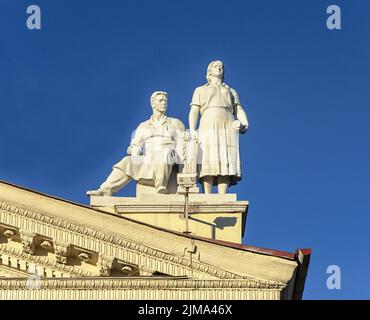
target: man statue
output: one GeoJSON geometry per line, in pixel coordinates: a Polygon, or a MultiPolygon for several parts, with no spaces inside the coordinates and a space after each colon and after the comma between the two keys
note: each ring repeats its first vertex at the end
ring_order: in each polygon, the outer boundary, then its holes
{"type": "Polygon", "coordinates": [[[220,61],[212,61],[208,67],[207,72],[207,83],[204,85],[195,89],[191,104],[191,109],[189,115],[189,126],[192,135],[198,136],[200,148],[198,163],[200,164],[199,175],[200,181],[202,182],[205,193],[211,193],[214,185],[218,185],[218,192],[221,194],[226,193],[229,186],[234,185],[241,179],[241,167],[239,149],[239,133],[245,133],[249,126],[247,116],[240,102],[237,92],[224,83],[224,64],[220,61]],[[196,131],[199,115],[201,115],[198,133],[196,131]]]}
{"type": "Polygon", "coordinates": [[[128,155],[119,162],[113,166],[112,172],[98,190],[88,191],[86,195],[105,196],[111,196],[128,184],[132,180],[138,181],[145,180],[146,184],[149,182],[155,187],[157,193],[167,193],[167,184],[174,165],[181,162],[179,155],[181,151],[185,128],[184,124],[178,119],[166,117],[168,93],[161,91],[155,91],[151,97],[151,104],[153,113],[150,119],[140,124],[136,130],[133,138],[127,151],[128,155]]]}

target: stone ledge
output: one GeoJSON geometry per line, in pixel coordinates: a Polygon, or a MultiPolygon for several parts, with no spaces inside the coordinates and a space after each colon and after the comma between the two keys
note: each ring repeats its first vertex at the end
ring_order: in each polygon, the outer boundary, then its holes
{"type": "MultiPolygon", "coordinates": [[[[240,243],[244,234],[247,212],[249,204],[248,201],[237,201],[237,194],[189,194],[189,222],[190,232],[195,235],[218,240],[240,243]]],[[[179,232],[184,232],[186,228],[184,215],[185,209],[185,197],[181,195],[142,194],[137,197],[103,197],[95,196],[91,197],[91,206],[95,208],[126,217],[155,226],[179,232]]]]}
{"type": "MultiPolygon", "coordinates": [[[[184,195],[178,194],[156,194],[144,193],[137,196],[139,197],[119,197],[97,196],[90,196],[90,206],[95,207],[104,206],[102,207],[111,206],[122,205],[138,203],[163,204],[184,204],[184,195]]],[[[237,194],[189,194],[189,203],[200,204],[215,203],[213,204],[230,203],[237,202],[237,194]]]]}

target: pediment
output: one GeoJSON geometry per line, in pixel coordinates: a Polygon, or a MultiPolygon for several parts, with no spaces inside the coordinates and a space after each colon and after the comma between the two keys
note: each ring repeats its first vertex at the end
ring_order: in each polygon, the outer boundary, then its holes
{"type": "Polygon", "coordinates": [[[224,280],[241,281],[253,287],[270,288],[285,288],[293,277],[297,265],[296,261],[263,255],[214,244],[200,239],[156,228],[105,212],[4,184],[0,184],[0,266],[0,275],[7,277],[13,273],[21,277],[26,275],[30,265],[37,265],[40,269],[40,275],[45,278],[106,277],[128,278],[133,277],[183,277],[195,280],[224,280]]]}
{"type": "Polygon", "coordinates": [[[147,276],[190,276],[197,279],[248,279],[257,283],[259,281],[248,276],[228,271],[216,266],[201,262],[200,253],[196,245],[190,241],[183,248],[181,256],[170,252],[170,245],[168,252],[144,245],[127,238],[123,238],[111,235],[64,220],[58,219],[0,201],[0,207],[3,212],[3,219],[0,224],[0,265],[6,266],[7,270],[13,270],[14,274],[18,272],[25,276],[31,267],[38,266],[40,277],[85,277],[114,276],[118,277],[147,276]],[[45,232],[30,232],[31,225],[36,228],[40,223],[45,232]],[[19,220],[23,223],[3,224],[11,220],[19,220]],[[59,238],[58,234],[65,235],[59,238]],[[66,228],[63,233],[60,231],[66,228]],[[19,219],[14,219],[15,215],[19,219]]]}

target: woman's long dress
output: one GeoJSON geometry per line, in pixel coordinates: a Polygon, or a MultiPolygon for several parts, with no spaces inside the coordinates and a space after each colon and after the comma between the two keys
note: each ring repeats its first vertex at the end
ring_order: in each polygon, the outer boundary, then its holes
{"type": "MultiPolygon", "coordinates": [[[[211,84],[206,85],[196,88],[191,104],[200,107],[201,117],[199,127],[199,135],[200,151],[198,155],[199,173],[199,177],[211,176],[215,177],[222,176],[230,176],[230,185],[235,185],[241,178],[241,167],[239,149],[239,132],[232,127],[235,120],[235,107],[240,103],[236,91],[224,84],[219,85],[211,84]]],[[[214,178],[214,186],[219,182],[214,178]]]]}

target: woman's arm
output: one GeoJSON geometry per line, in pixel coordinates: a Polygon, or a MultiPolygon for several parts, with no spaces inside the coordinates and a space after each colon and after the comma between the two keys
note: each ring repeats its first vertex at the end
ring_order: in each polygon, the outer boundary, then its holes
{"type": "Polygon", "coordinates": [[[190,130],[194,132],[196,130],[199,116],[200,108],[200,107],[196,105],[192,105],[191,108],[189,115],[189,126],[190,130]]]}
{"type": "Polygon", "coordinates": [[[248,129],[249,125],[248,119],[246,113],[241,105],[239,97],[237,93],[234,89],[230,88],[233,98],[233,103],[235,116],[236,118],[241,124],[243,128],[242,127],[241,133],[243,133],[248,129]]]}
{"type": "Polygon", "coordinates": [[[239,120],[241,123],[245,128],[245,130],[247,130],[249,126],[248,118],[247,117],[246,113],[241,105],[237,104],[235,108],[235,113],[237,120],[239,120]]]}

